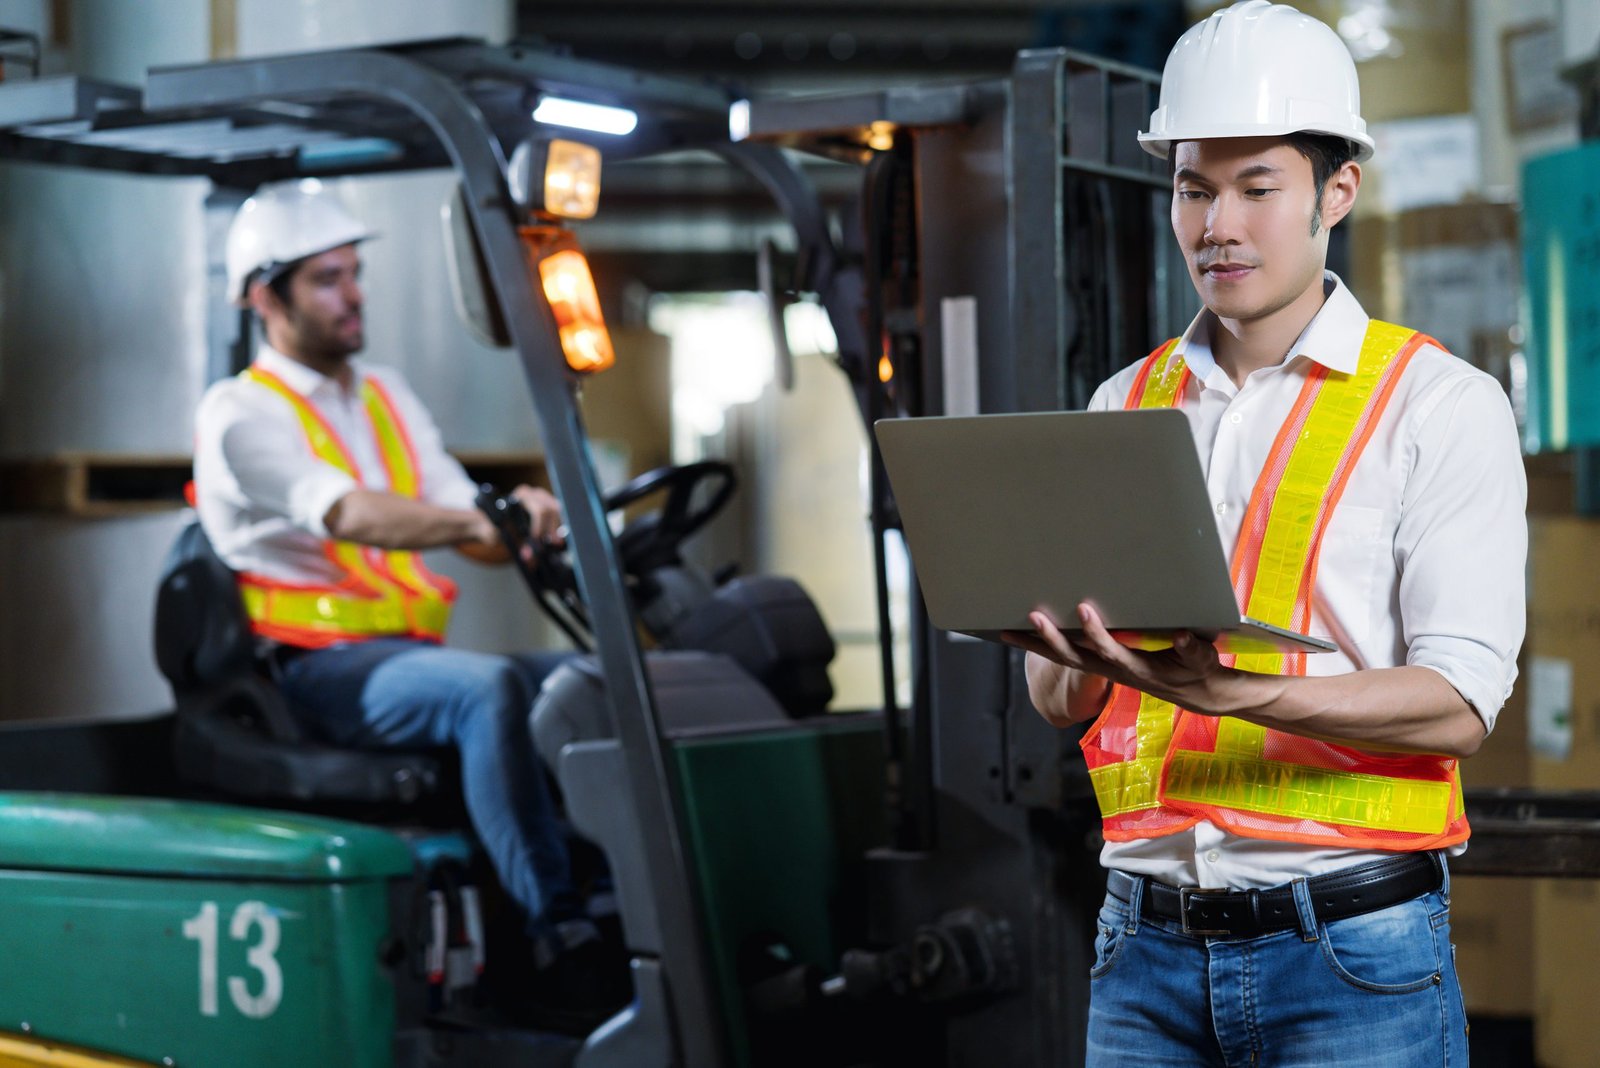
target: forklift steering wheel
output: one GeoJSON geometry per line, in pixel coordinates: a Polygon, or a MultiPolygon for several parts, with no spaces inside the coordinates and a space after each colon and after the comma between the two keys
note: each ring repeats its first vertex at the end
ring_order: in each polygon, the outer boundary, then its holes
{"type": "Polygon", "coordinates": [[[657,568],[679,563],[678,546],[713,518],[729,500],[738,484],[733,467],[724,461],[702,461],[682,466],[666,466],[644,473],[608,494],[604,502],[606,512],[616,511],[658,492],[666,491],[667,498],[659,508],[633,520],[617,536],[617,546],[625,571],[635,576],[644,575],[657,568]],[[714,488],[696,504],[697,490],[709,482],[714,488]]]}

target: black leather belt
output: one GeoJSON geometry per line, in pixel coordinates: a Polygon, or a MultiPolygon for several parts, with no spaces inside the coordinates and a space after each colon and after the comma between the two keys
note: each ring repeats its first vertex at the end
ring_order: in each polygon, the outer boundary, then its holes
{"type": "MultiPolygon", "coordinates": [[[[1249,937],[1300,926],[1291,886],[1237,891],[1171,886],[1147,879],[1140,908],[1144,917],[1180,923],[1185,933],[1205,937],[1249,937]]],[[[1439,889],[1443,882],[1444,864],[1437,852],[1425,852],[1376,861],[1310,878],[1307,882],[1316,919],[1330,922],[1382,909],[1439,889]]],[[[1108,873],[1108,892],[1125,903],[1130,902],[1137,877],[1114,869],[1108,873]]]]}

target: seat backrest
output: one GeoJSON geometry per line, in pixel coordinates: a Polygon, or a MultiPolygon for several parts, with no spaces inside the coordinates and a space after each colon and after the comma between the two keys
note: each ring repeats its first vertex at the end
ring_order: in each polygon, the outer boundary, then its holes
{"type": "Polygon", "coordinates": [[[308,739],[281,691],[257,668],[256,643],[231,569],[218,557],[197,520],[181,531],[164,564],[156,598],[154,637],[157,663],[173,689],[177,710],[174,755],[178,774],[187,781],[237,797],[266,802],[297,803],[411,804],[442,791],[447,776],[436,753],[344,749],[308,739]]]}
{"type": "Polygon", "coordinates": [[[234,575],[213,549],[199,522],[194,520],[179,534],[163,565],[156,601],[154,635],[157,664],[176,692],[185,692],[217,685],[253,671],[254,649],[247,616],[237,590],[234,575]]]}

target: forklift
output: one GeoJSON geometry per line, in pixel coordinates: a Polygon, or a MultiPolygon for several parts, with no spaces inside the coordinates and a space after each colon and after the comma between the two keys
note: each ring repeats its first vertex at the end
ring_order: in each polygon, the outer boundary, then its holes
{"type": "MultiPolygon", "coordinates": [[[[1093,918],[1103,893],[1094,802],[1073,739],[1033,714],[1016,654],[938,632],[913,608],[909,707],[896,699],[885,546],[898,525],[891,492],[874,458],[871,493],[884,682],[882,708],[829,711],[831,640],[803,590],[773,575],[708,582],[677,551],[733,491],[725,464],[662,469],[609,496],[599,486],[577,402],[583,379],[612,361],[572,219],[595,210],[549,191],[593,183],[598,161],[704,148],[756,178],[796,230],[793,277],[780,287],[770,257],[761,265],[770,293],[813,292],[828,314],[863,419],[1081,406],[1111,363],[1188,319],[1187,284],[1161,227],[1165,178],[1131,141],[1157,90],[1155,76],[1060,50],[1023,54],[1005,80],[807,100],[746,100],[727,88],[681,83],[530,48],[446,40],[151,70],[142,88],[63,77],[0,86],[0,158],[212,180],[208,210],[227,213],[262,183],[451,167],[461,189],[449,212],[459,304],[478,333],[517,352],[541,427],[548,474],[570,525],[566,555],[524,576],[586,657],[551,680],[535,709],[535,732],[576,828],[599,847],[614,878],[634,989],[633,1003],[586,1035],[559,1035],[456,1012],[491,954],[475,889],[439,876],[466,864],[471,848],[446,832],[382,829],[369,820],[449,795],[451,768],[435,754],[344,752],[306,736],[256,672],[226,569],[186,531],[158,598],[157,652],[178,708],[155,725],[45,724],[10,732],[0,805],[0,895],[10,911],[0,992],[0,1064],[210,1064],[409,1065],[1059,1064],[1081,1060],[1093,918]],[[798,157],[806,153],[851,163],[860,182],[856,208],[836,230],[798,157]],[[614,109],[638,124],[626,138],[542,126],[531,113],[551,101],[614,109]],[[613,536],[607,514],[647,495],[666,501],[613,536]]],[[[250,355],[249,323],[216,302],[212,377],[238,371],[250,355]]],[[[480,501],[515,543],[518,519],[503,497],[480,501]]]]}

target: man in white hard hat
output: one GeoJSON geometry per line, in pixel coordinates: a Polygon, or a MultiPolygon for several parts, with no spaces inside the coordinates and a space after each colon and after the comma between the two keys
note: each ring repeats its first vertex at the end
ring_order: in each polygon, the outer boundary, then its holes
{"type": "Polygon", "coordinates": [[[1024,648],[1031,699],[1052,724],[1094,721],[1081,741],[1103,819],[1108,887],[1091,974],[1089,1064],[1433,1065],[1467,1063],[1465,1021],[1449,937],[1447,862],[1468,840],[1457,761],[1477,751],[1511,688],[1524,627],[1525,484],[1513,414],[1498,384],[1419,333],[1370,319],[1325,263],[1329,230],[1352,210],[1373,145],[1361,116],[1355,64],[1331,28],[1287,6],[1247,0],[1193,26],[1173,48],[1143,146],[1173,166],[1172,226],[1205,309],[1185,332],[1103,384],[1090,409],[1178,406],[1189,417],[1242,607],[1250,617],[1332,639],[1337,653],[1221,656],[1207,640],[1181,633],[1167,651],[1135,651],[1114,641],[1089,603],[1077,607],[1082,640],[1069,640],[1043,612],[1010,640],[1024,648]]]}
{"type": "MultiPolygon", "coordinates": [[[[442,446],[436,424],[396,370],[355,360],[364,343],[359,244],[373,235],[314,182],[265,188],[244,203],[227,233],[226,264],[230,295],[256,312],[265,337],[249,369],[210,387],[196,415],[195,502],[205,532],[221,558],[235,571],[248,615],[278,684],[315,733],[333,742],[358,746],[457,746],[465,799],[475,829],[505,888],[527,913],[538,962],[563,974],[595,959],[595,932],[574,892],[565,843],[528,728],[528,716],[541,683],[563,654],[491,656],[441,646],[455,590],[451,581],[428,571],[415,551],[450,545],[484,563],[507,559],[495,528],[475,506],[476,486],[442,446]]],[[[515,489],[541,539],[557,539],[561,510],[549,492],[523,485],[515,489]]]]}

